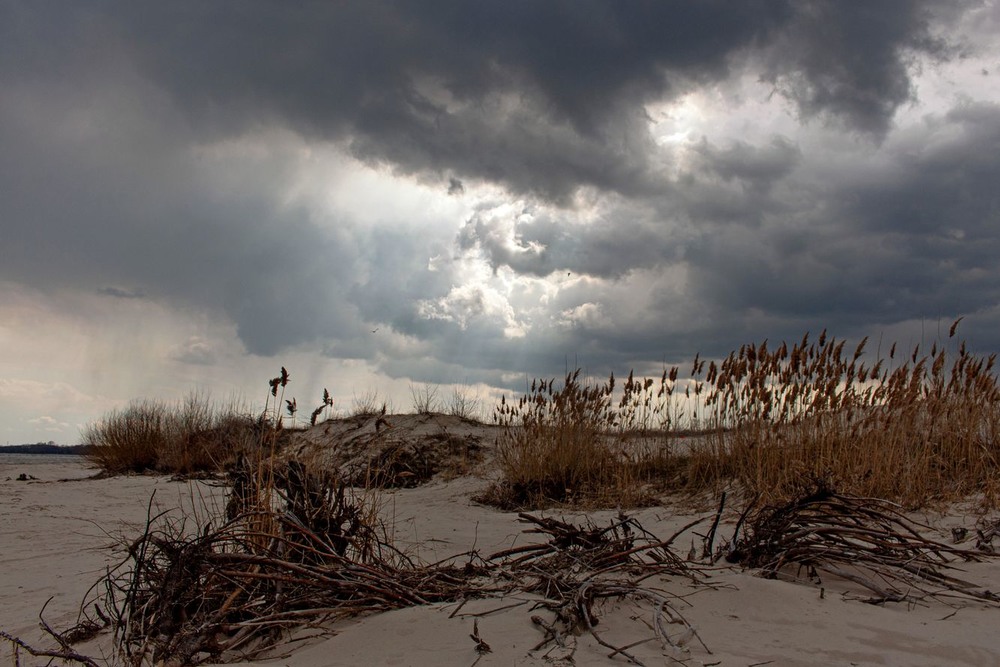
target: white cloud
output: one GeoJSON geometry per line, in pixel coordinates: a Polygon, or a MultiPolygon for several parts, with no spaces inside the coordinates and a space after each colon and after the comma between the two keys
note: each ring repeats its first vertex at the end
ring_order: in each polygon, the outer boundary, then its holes
{"type": "Polygon", "coordinates": [[[499,323],[505,336],[509,338],[520,338],[526,334],[525,325],[518,320],[507,298],[496,289],[487,285],[464,285],[453,287],[447,295],[438,299],[420,301],[417,306],[417,311],[420,316],[427,319],[453,322],[464,330],[479,319],[499,323]]]}
{"type": "Polygon", "coordinates": [[[216,361],[216,355],[212,343],[199,336],[192,336],[182,344],[173,347],[169,354],[169,358],[186,364],[205,365],[213,365],[216,361]]]}

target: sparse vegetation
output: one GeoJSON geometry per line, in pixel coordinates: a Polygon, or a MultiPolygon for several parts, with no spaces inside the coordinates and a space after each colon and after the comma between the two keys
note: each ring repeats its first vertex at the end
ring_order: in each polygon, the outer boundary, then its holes
{"type": "MultiPolygon", "coordinates": [[[[656,607],[655,636],[664,647],[680,647],[698,635],[660,590],[642,583],[652,577],[683,577],[694,582],[721,559],[755,568],[768,577],[839,577],[875,594],[868,602],[924,602],[942,595],[997,606],[997,595],[953,574],[955,561],[974,562],[992,557],[991,534],[981,530],[975,551],[927,538],[893,501],[915,506],[977,494],[995,508],[1000,490],[1000,389],[994,369],[995,356],[976,357],[960,342],[900,357],[894,344],[886,357],[865,355],[866,340],[845,353],[846,343],[823,334],[814,342],[745,345],[718,363],[695,356],[690,378],[679,380],[677,367],[654,377],[588,382],[577,369],[562,380],[535,380],[523,396],[495,408],[497,481],[480,499],[510,509],[562,504],[629,507],[650,502],[662,491],[723,491],[699,558],[693,539],[686,562],[673,551],[673,541],[702,517],[663,541],[623,513],[605,529],[521,513],[520,518],[551,540],[514,546],[485,557],[474,551],[430,565],[418,563],[394,547],[381,496],[382,486],[407,486],[434,475],[429,456],[407,459],[398,443],[390,443],[355,476],[292,458],[291,450],[281,457],[284,418],[296,419],[297,401],[283,397],[290,376],[284,367],[272,381],[264,412],[256,419],[213,407],[196,394],[177,407],[138,401],[87,430],[92,457],[108,471],[183,470],[229,462],[226,513],[194,526],[165,514],[149,518],[143,536],[126,544],[128,558],[90,591],[77,632],[92,634],[110,626],[123,662],[205,663],[254,657],[274,647],[287,628],[400,607],[527,591],[541,596],[557,620],[531,617],[546,634],[538,648],[587,631],[597,643],[631,660],[628,646],[611,645],[595,631],[597,602],[604,598],[643,600],[656,607]],[[715,544],[729,485],[744,491],[742,512],[728,542],[715,544]],[[678,625],[685,638],[675,643],[661,625],[678,625]]],[[[373,393],[353,420],[365,443],[379,442],[392,430],[373,393]]],[[[0,636],[29,652],[92,664],[63,641],[60,652],[38,652],[15,636],[0,636]]],[[[411,389],[418,416],[438,408],[437,388],[411,389]]],[[[472,403],[456,392],[449,410],[465,418],[472,403]]],[[[469,444],[447,431],[432,439],[460,448],[469,444]]],[[[327,390],[311,422],[333,406],[327,390]]],[[[474,624],[471,639],[485,646],[474,624]]]]}
{"type": "MultiPolygon", "coordinates": [[[[447,602],[462,605],[471,599],[531,594],[541,600],[531,621],[546,633],[538,647],[566,644],[566,638],[589,633],[598,644],[629,657],[633,645],[617,646],[604,637],[604,626],[597,628],[607,598],[645,603],[654,613],[655,627],[645,625],[651,639],[678,648],[697,634],[681,613],[678,598],[648,583],[651,578],[682,578],[688,586],[701,584],[697,565],[684,562],[671,549],[671,543],[646,530],[637,520],[622,516],[601,527],[589,521],[580,525],[521,513],[526,533],[544,536],[491,554],[466,553],[432,564],[424,564],[396,549],[372,492],[351,489],[328,474],[293,461],[275,471],[274,485],[258,483],[268,477],[249,470],[246,502],[230,503],[225,520],[217,516],[187,526],[186,517],[163,513],[149,518],[140,537],[123,543],[127,554],[121,565],[110,569],[87,594],[77,626],[56,636],[63,649],[47,654],[8,634],[0,637],[34,653],[92,665],[97,662],[72,650],[68,636],[76,642],[107,630],[114,634],[116,659],[124,664],[216,664],[272,657],[275,647],[288,648],[287,630],[400,608],[447,602]]],[[[485,646],[474,629],[472,639],[485,646]]]]}
{"type": "Polygon", "coordinates": [[[380,398],[378,393],[374,391],[368,391],[360,395],[355,395],[353,398],[351,416],[367,416],[384,415],[391,411],[387,401],[380,398]]]}
{"type": "Polygon", "coordinates": [[[479,420],[481,416],[482,402],[477,395],[471,395],[469,391],[456,388],[453,389],[446,408],[447,415],[448,414],[469,420],[479,420]]]}
{"type": "MultiPolygon", "coordinates": [[[[879,497],[913,506],[977,494],[990,506],[1000,501],[1000,389],[994,367],[996,356],[976,357],[954,337],[957,321],[945,345],[936,343],[924,354],[918,346],[903,356],[893,344],[886,354],[866,354],[867,340],[853,346],[822,333],[815,341],[807,334],[795,344],[747,344],[720,361],[695,358],[689,377],[679,379],[678,368],[664,369],[659,379],[629,375],[625,381],[592,382],[572,372],[559,384],[554,380],[535,380],[523,396],[496,405],[494,420],[501,428],[495,455],[501,477],[482,499],[506,507],[533,507],[554,503],[627,506],[643,503],[664,492],[720,490],[733,484],[767,502],[789,498],[802,478],[824,479],[840,492],[879,497]]],[[[283,397],[288,375],[286,369],[272,380],[265,414],[255,419],[231,406],[218,410],[205,398],[194,394],[178,406],[139,400],[85,430],[84,443],[92,447],[90,457],[108,472],[217,470],[251,447],[263,452],[274,450],[285,419],[297,421],[297,400],[283,397]]],[[[414,412],[427,415],[442,410],[468,419],[478,413],[479,399],[455,389],[449,402],[441,402],[437,386],[411,385],[414,412]]],[[[371,391],[354,399],[354,416],[385,416],[390,408],[371,391]]],[[[321,405],[311,412],[310,423],[331,412],[333,400],[325,389],[321,405]]]]}
{"type": "Polygon", "coordinates": [[[411,385],[410,389],[413,411],[418,414],[431,414],[437,412],[441,409],[437,386],[424,383],[419,386],[411,385]]]}

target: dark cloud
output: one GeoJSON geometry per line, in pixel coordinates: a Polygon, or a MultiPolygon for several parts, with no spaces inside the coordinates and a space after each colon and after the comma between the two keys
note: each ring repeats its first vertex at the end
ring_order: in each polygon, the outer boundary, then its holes
{"type": "MultiPolygon", "coordinates": [[[[801,334],[801,329],[834,323],[848,330],[994,308],[1000,297],[997,278],[1000,115],[994,103],[966,101],[902,130],[894,126],[902,108],[919,100],[913,77],[920,62],[944,62],[959,51],[943,38],[967,7],[926,1],[846,2],[832,0],[604,2],[518,0],[399,2],[330,3],[0,3],[0,225],[4,226],[0,278],[52,291],[69,287],[123,298],[133,296],[220,313],[234,324],[248,352],[265,355],[316,342],[334,357],[369,360],[389,375],[447,381],[463,370],[484,381],[510,387],[510,372],[543,373],[564,368],[568,354],[580,354],[594,369],[702,350],[720,352],[742,338],[801,334]],[[463,220],[411,220],[379,212],[363,223],[346,214],[288,203],[287,189],[300,165],[269,133],[353,156],[383,173],[413,177],[466,203],[485,185],[498,194],[463,220]],[[647,106],[729,86],[760,76],[797,114],[785,130],[713,133],[691,146],[661,145],[651,132],[647,106]],[[468,284],[463,261],[490,266],[495,280],[468,284]],[[512,276],[526,279],[507,295],[489,291],[512,276]],[[550,293],[530,286],[536,278],[562,283],[550,293]],[[836,133],[835,146],[814,138],[836,133]]],[[[212,349],[196,340],[173,355],[187,363],[212,363],[212,349]]]]}
{"type": "Polygon", "coordinates": [[[914,96],[908,66],[913,52],[947,53],[932,36],[927,2],[732,2],[712,1],[610,2],[598,0],[546,2],[495,0],[471,4],[454,0],[414,3],[377,0],[370,2],[315,3],[293,6],[264,2],[78,6],[8,5],[2,34],[7,63],[19,63],[11,76],[62,79],[83,68],[89,77],[130,71],[166,94],[200,136],[235,136],[262,124],[282,124],[308,136],[348,141],[358,157],[388,162],[401,172],[452,171],[459,176],[502,182],[515,189],[564,201],[577,187],[588,185],[634,194],[656,186],[647,158],[652,147],[642,105],[725,79],[749,64],[808,115],[828,114],[866,132],[884,133],[896,109],[914,96]]]}
{"type": "Polygon", "coordinates": [[[1000,160],[983,146],[1000,146],[1000,106],[993,104],[963,105],[940,117],[929,118],[920,132],[895,139],[885,148],[890,162],[838,174],[833,182],[797,182],[810,192],[810,209],[795,208],[762,224],[753,212],[746,213],[748,223],[722,233],[712,224],[685,255],[696,269],[698,290],[705,300],[734,311],[767,313],[776,317],[804,317],[814,322],[829,321],[856,328],[866,324],[955,317],[1000,303],[1000,275],[994,269],[993,259],[1000,250],[1000,198],[993,184],[1000,180],[1000,160]]]}
{"type": "Polygon", "coordinates": [[[0,217],[3,221],[4,261],[0,263],[0,279],[26,283],[45,291],[70,287],[121,298],[142,296],[180,306],[192,305],[229,316],[238,326],[240,337],[252,353],[271,354],[282,348],[349,331],[357,315],[347,296],[357,258],[350,231],[324,220],[325,230],[304,210],[285,207],[278,196],[285,166],[278,155],[250,168],[228,159],[212,163],[191,153],[188,143],[173,144],[174,126],[135,116],[142,111],[106,105],[101,89],[87,94],[76,91],[46,98],[60,104],[61,114],[19,106],[26,92],[17,89],[0,104],[0,141],[7,149],[0,154],[0,217]],[[237,177],[217,169],[243,169],[237,177]]]}
{"type": "Polygon", "coordinates": [[[130,290],[114,287],[103,287],[97,290],[99,294],[122,299],[141,299],[146,298],[146,293],[142,290],[130,290]]]}
{"type": "Polygon", "coordinates": [[[721,149],[711,144],[705,137],[696,150],[703,159],[702,170],[713,172],[726,182],[737,180],[749,187],[758,190],[767,190],[774,183],[790,174],[802,157],[801,152],[794,142],[785,137],[775,136],[768,145],[758,147],[739,141],[728,147],[721,149]]]}
{"type": "Polygon", "coordinates": [[[935,36],[932,27],[933,11],[937,3],[902,0],[890,0],[873,3],[831,0],[808,0],[795,3],[793,16],[772,38],[764,50],[765,69],[761,75],[762,80],[774,83],[776,91],[792,100],[805,117],[823,114],[839,119],[848,126],[881,137],[887,132],[897,108],[913,100],[915,94],[910,73],[914,54],[922,53],[943,59],[952,54],[956,47],[935,36]]]}

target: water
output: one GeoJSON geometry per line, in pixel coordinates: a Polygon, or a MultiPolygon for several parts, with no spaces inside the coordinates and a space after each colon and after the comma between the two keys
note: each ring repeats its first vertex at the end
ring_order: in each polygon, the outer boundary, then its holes
{"type": "Polygon", "coordinates": [[[96,471],[93,465],[84,457],[77,455],[5,453],[1,453],[0,458],[0,483],[4,483],[10,480],[18,480],[21,475],[27,475],[29,480],[52,481],[64,479],[76,479],[92,476],[96,471]]]}
{"type": "Polygon", "coordinates": [[[85,457],[77,455],[47,454],[0,453],[0,467],[24,465],[40,465],[73,464],[84,465],[86,461],[85,457]]]}

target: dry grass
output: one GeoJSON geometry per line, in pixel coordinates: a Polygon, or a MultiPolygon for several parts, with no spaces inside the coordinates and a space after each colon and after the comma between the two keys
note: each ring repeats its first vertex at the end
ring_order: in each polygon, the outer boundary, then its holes
{"type": "MultiPolygon", "coordinates": [[[[918,347],[901,359],[894,344],[886,357],[865,358],[863,341],[851,352],[845,351],[845,343],[824,335],[811,343],[808,334],[797,344],[769,349],[767,344],[744,346],[717,365],[711,364],[697,387],[706,392],[705,404],[716,430],[694,453],[690,473],[695,485],[715,485],[734,479],[766,500],[789,498],[803,478],[825,478],[841,492],[889,499],[912,506],[982,494],[987,503],[994,506],[998,498],[997,475],[1000,469],[1000,390],[994,370],[995,355],[980,358],[968,352],[964,344],[955,342],[951,353],[936,344],[924,355],[918,347]]],[[[703,362],[696,364],[696,375],[704,371],[703,362]]]]}
{"type": "Polygon", "coordinates": [[[438,395],[439,388],[436,385],[425,384],[419,385],[411,385],[410,390],[412,401],[413,412],[417,414],[432,414],[440,411],[442,404],[438,395]]]}
{"type": "Polygon", "coordinates": [[[468,420],[481,420],[482,402],[477,393],[473,394],[467,389],[460,389],[456,387],[453,389],[445,410],[447,414],[459,417],[468,420]]]}
{"type": "Polygon", "coordinates": [[[83,432],[83,443],[92,447],[87,457],[108,474],[153,471],[182,474],[223,469],[235,456],[258,438],[259,424],[233,401],[225,405],[214,405],[207,396],[193,393],[178,405],[148,400],[134,401],[123,409],[110,412],[101,421],[88,425],[83,432]]]}
{"type": "MultiPolygon", "coordinates": [[[[286,429],[299,426],[298,405],[295,398],[285,399],[284,392],[290,376],[283,367],[280,374],[268,382],[269,389],[263,411],[256,417],[236,399],[222,404],[213,403],[207,395],[194,392],[178,404],[147,400],[134,401],[124,409],[111,411],[101,420],[87,426],[83,433],[84,444],[92,447],[87,456],[107,474],[138,472],[159,472],[183,475],[222,472],[246,455],[259,458],[265,454],[270,455],[287,436],[286,429]]],[[[320,417],[331,418],[334,401],[328,390],[324,389],[321,403],[310,413],[309,424],[314,427],[320,417]]]]}
{"type": "MultiPolygon", "coordinates": [[[[994,368],[995,356],[974,356],[955,337],[955,323],[945,344],[899,354],[893,344],[887,355],[866,353],[866,341],[851,346],[824,333],[812,341],[808,333],[795,344],[746,344],[720,361],[695,358],[689,378],[678,379],[677,367],[664,371],[659,379],[628,377],[623,383],[590,381],[573,372],[562,381],[536,380],[518,400],[502,400],[493,417],[501,428],[496,455],[501,478],[482,498],[498,506],[525,508],[556,504],[631,506],[651,502],[654,493],[682,490],[693,492],[719,491],[733,484],[768,503],[792,497],[802,479],[822,479],[840,492],[887,499],[912,507],[978,495],[988,507],[1000,501],[1000,390],[994,368]],[[680,439],[693,426],[700,437],[680,439]]],[[[86,429],[85,442],[96,447],[90,457],[109,473],[154,470],[186,473],[221,466],[245,450],[269,456],[281,436],[283,419],[296,420],[297,402],[283,398],[288,376],[285,370],[270,382],[269,405],[260,419],[247,418],[232,408],[216,411],[204,398],[193,396],[176,408],[149,401],[134,403],[86,429]]],[[[437,387],[411,387],[414,411],[425,414],[441,407],[437,387]]],[[[385,415],[388,406],[371,393],[354,400],[356,414],[385,415]]],[[[476,408],[477,400],[455,391],[447,410],[465,416],[476,408]]],[[[311,423],[332,407],[328,391],[312,414],[311,423]]]]}
{"type": "Polygon", "coordinates": [[[392,412],[391,406],[386,400],[382,400],[377,392],[373,391],[368,391],[360,395],[355,395],[352,402],[352,408],[349,415],[353,417],[364,416],[366,417],[378,415],[384,415],[392,412]]]}
{"type": "MultiPolygon", "coordinates": [[[[712,547],[726,495],[703,545],[703,558],[714,564],[723,556],[777,578],[805,568],[807,578],[840,577],[874,592],[871,602],[923,603],[938,598],[957,598],[998,605],[998,597],[954,576],[954,561],[986,559],[985,550],[967,551],[924,538],[896,506],[872,496],[915,504],[978,493],[995,505],[1000,394],[991,358],[977,358],[958,343],[951,355],[936,348],[898,360],[894,346],[885,359],[864,360],[864,341],[847,357],[844,342],[822,336],[813,344],[807,336],[794,346],[747,345],[717,364],[696,359],[684,395],[700,406],[687,419],[712,426],[700,444],[678,452],[677,369],[659,378],[591,383],[572,372],[561,385],[537,380],[517,402],[501,401],[494,418],[502,428],[496,455],[502,477],[488,494],[494,503],[520,506],[558,503],[634,505],[648,500],[650,487],[705,489],[736,483],[752,494],[729,545],[712,547]]],[[[546,632],[539,649],[587,631],[602,646],[640,665],[627,646],[614,645],[595,629],[602,599],[645,601],[655,608],[652,638],[668,649],[700,637],[672,605],[676,597],[644,583],[654,577],[681,577],[697,583],[700,571],[671,550],[676,535],[662,541],[622,513],[607,528],[521,514],[521,519],[552,539],[523,543],[484,558],[475,550],[429,566],[415,562],[393,546],[374,469],[361,489],[327,471],[280,457],[284,411],[294,420],[295,401],[283,398],[289,377],[284,368],[272,381],[264,413],[254,423],[255,438],[229,470],[226,514],[191,526],[167,515],[149,516],[143,535],[126,543],[127,558],[90,591],[78,626],[59,636],[60,652],[37,651],[5,632],[0,637],[34,654],[92,665],[94,660],[73,652],[65,637],[89,636],[109,626],[122,664],[196,664],[252,659],[281,643],[293,627],[408,606],[530,591],[545,598],[532,622],[546,632]]],[[[158,466],[165,452],[182,453],[174,432],[202,434],[218,426],[217,417],[200,398],[173,410],[156,403],[136,403],[93,429],[111,466],[119,444],[123,462],[158,466]]],[[[489,650],[474,624],[472,637],[480,654],[489,650]]]]}
{"type": "Polygon", "coordinates": [[[903,358],[892,345],[887,356],[865,354],[866,340],[851,348],[824,333],[812,342],[807,333],[800,342],[772,347],[765,343],[745,345],[718,363],[695,357],[690,379],[678,382],[676,367],[659,380],[629,378],[617,393],[613,375],[605,384],[582,382],[579,372],[568,375],[560,388],[552,381],[534,381],[529,391],[516,402],[501,401],[494,419],[504,430],[498,442],[499,482],[483,497],[487,502],[510,507],[533,507],[553,503],[630,505],[646,501],[650,491],[718,491],[732,484],[767,503],[792,498],[804,479],[821,479],[843,493],[888,499],[912,507],[978,495],[988,507],[1000,501],[1000,390],[994,370],[995,355],[979,358],[954,338],[957,322],[951,328],[948,346],[934,344],[926,354],[917,347],[903,358]],[[680,428],[694,426],[698,436],[682,442],[680,428]]]}
{"type": "Polygon", "coordinates": [[[677,370],[664,374],[657,389],[653,380],[639,381],[630,375],[617,402],[613,375],[605,384],[582,381],[578,370],[568,376],[559,388],[553,380],[534,381],[529,391],[517,401],[508,403],[505,397],[495,410],[494,421],[503,428],[496,453],[501,479],[481,498],[487,502],[505,507],[536,507],[554,503],[639,505],[651,501],[647,482],[674,474],[676,458],[670,454],[668,433],[664,430],[672,418],[669,408],[677,370]]]}

